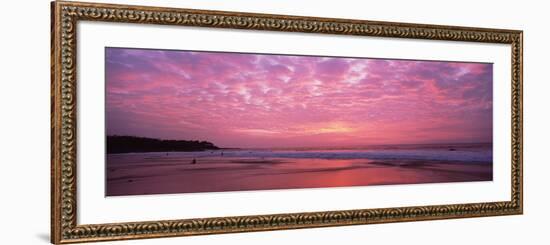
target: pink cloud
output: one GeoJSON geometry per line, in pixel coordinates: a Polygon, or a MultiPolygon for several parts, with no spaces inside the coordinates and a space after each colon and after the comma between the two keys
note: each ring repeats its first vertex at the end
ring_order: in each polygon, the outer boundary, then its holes
{"type": "Polygon", "coordinates": [[[132,135],[170,139],[190,139],[207,140],[224,147],[340,146],[403,143],[471,142],[492,142],[492,64],[474,63],[327,57],[155,50],[108,48],[106,54],[107,134],[132,135]]]}

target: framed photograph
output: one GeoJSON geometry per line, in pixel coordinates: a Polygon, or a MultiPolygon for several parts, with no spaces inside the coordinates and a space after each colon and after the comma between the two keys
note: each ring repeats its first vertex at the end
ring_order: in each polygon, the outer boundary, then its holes
{"type": "Polygon", "coordinates": [[[51,243],[68,243],[350,225],[518,214],[523,212],[522,171],[522,31],[510,30],[216,11],[57,1],[51,3],[52,19],[52,50],[51,243]]]}

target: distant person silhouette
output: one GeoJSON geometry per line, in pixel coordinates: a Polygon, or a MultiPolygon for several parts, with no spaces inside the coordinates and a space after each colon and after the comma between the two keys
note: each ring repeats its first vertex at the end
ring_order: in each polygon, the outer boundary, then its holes
{"type": "Polygon", "coordinates": [[[191,163],[192,164],[196,164],[197,162],[195,158],[194,157],[191,163]]]}

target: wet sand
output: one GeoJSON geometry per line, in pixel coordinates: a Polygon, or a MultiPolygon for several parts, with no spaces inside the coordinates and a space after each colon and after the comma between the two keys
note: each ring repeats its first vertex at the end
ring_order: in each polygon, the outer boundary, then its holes
{"type": "Polygon", "coordinates": [[[333,159],[325,159],[237,157],[227,157],[219,156],[196,158],[181,157],[168,154],[108,154],[106,174],[107,181],[106,196],[158,194],[259,190],[332,187],[380,185],[482,181],[492,181],[492,162],[471,162],[428,160],[405,160],[333,159]]]}

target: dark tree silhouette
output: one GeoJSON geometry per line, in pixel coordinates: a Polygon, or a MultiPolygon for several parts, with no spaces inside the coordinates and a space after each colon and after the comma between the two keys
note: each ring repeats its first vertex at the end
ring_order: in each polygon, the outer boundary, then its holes
{"type": "Polygon", "coordinates": [[[205,141],[170,140],[163,140],[150,138],[130,136],[113,136],[107,136],[107,154],[114,153],[159,152],[184,151],[195,151],[214,150],[221,149],[213,144],[213,143],[205,141]]]}

